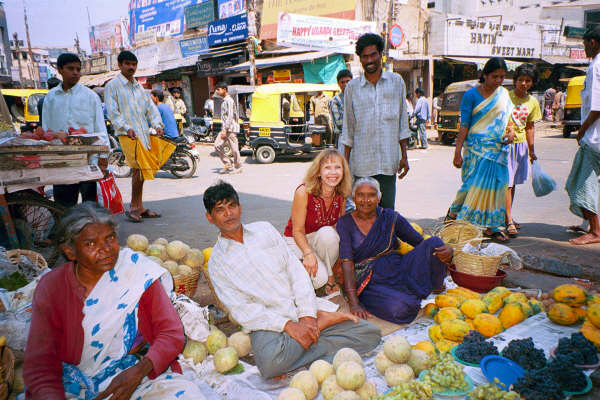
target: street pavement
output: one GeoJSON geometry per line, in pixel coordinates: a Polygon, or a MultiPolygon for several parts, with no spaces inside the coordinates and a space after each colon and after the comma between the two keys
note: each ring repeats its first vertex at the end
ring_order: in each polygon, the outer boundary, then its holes
{"type": "MultiPolygon", "coordinates": [[[[163,214],[161,219],[145,219],[142,223],[130,223],[121,215],[120,235],[123,243],[129,234],[141,233],[153,240],[161,236],[170,240],[178,239],[200,249],[214,245],[218,231],[206,220],[202,197],[204,190],[220,179],[230,182],[240,194],[243,222],[267,220],[282,232],[289,217],[294,190],[301,182],[311,160],[310,156],[279,158],[273,164],[263,165],[252,159],[251,150],[242,151],[243,173],[236,175],[219,174],[221,164],[210,145],[199,145],[200,158],[195,176],[189,179],[177,179],[168,173],[159,171],[155,180],[146,182],[144,196],[145,206],[163,214]]],[[[557,190],[549,195],[541,198],[535,198],[530,182],[517,187],[513,216],[523,226],[519,238],[512,240],[507,244],[523,256],[529,268],[560,274],[598,280],[595,269],[600,260],[600,244],[577,247],[567,244],[572,235],[566,232],[566,227],[582,221],[568,211],[568,198],[564,186],[577,146],[576,139],[563,139],[560,128],[554,128],[543,122],[536,129],[536,153],[543,169],[557,181],[557,190]]],[[[411,221],[415,221],[430,231],[438,227],[460,184],[460,171],[452,166],[454,147],[432,143],[428,150],[409,150],[410,173],[397,184],[396,210],[411,221]]],[[[118,179],[117,183],[126,202],[130,201],[130,179],[118,179]]],[[[430,138],[437,136],[434,131],[429,131],[430,138]]]]}

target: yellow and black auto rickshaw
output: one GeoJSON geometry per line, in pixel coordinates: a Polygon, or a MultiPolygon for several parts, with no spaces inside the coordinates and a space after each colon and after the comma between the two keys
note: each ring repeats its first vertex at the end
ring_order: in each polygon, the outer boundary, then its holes
{"type": "Polygon", "coordinates": [[[331,97],[340,91],[337,84],[309,84],[277,83],[258,86],[252,95],[249,139],[249,143],[258,161],[263,164],[272,163],[277,155],[286,154],[299,154],[319,151],[335,145],[326,141],[327,126],[317,125],[311,122],[309,111],[310,98],[319,92],[323,92],[331,97]]]}
{"type": "Polygon", "coordinates": [[[568,138],[570,137],[572,132],[577,131],[581,125],[581,91],[584,87],[585,75],[571,78],[568,83],[564,108],[563,127],[563,137],[568,138]]]}
{"type": "MultiPolygon", "coordinates": [[[[438,116],[437,125],[438,132],[441,136],[442,143],[449,145],[453,144],[458,134],[460,126],[460,106],[464,93],[471,88],[475,87],[479,84],[479,80],[468,80],[466,81],[456,82],[448,85],[441,96],[440,103],[441,109],[438,116]]],[[[503,86],[509,90],[513,90],[514,86],[513,81],[506,78],[503,82],[503,86]]]]}
{"type": "Polygon", "coordinates": [[[48,89],[2,89],[2,94],[8,106],[13,122],[19,125],[22,130],[31,130],[41,124],[37,107],[38,101],[48,93],[48,89]]]}

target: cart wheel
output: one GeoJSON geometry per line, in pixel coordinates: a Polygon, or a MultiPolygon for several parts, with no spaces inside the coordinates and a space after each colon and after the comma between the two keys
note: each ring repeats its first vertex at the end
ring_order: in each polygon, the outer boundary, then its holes
{"type": "Polygon", "coordinates": [[[264,164],[268,164],[273,162],[275,158],[276,154],[275,150],[270,146],[266,145],[265,145],[258,147],[256,151],[256,155],[259,162],[259,163],[264,164]]]}
{"type": "Polygon", "coordinates": [[[563,128],[563,137],[566,138],[570,138],[571,134],[571,130],[570,126],[566,125],[563,128]]]}

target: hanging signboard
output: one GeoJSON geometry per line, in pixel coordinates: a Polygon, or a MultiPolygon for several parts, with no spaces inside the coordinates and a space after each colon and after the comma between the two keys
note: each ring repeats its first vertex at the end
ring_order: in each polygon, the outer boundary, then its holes
{"type": "Polygon", "coordinates": [[[202,3],[194,5],[189,6],[185,8],[185,20],[187,29],[197,28],[205,26],[211,22],[215,20],[215,7],[214,0],[209,0],[202,3]]]}
{"type": "Polygon", "coordinates": [[[208,40],[206,36],[202,36],[200,37],[192,38],[179,41],[180,48],[183,59],[184,58],[199,54],[208,49],[208,40]]]}
{"type": "Polygon", "coordinates": [[[405,39],[405,34],[401,26],[397,24],[393,24],[390,30],[390,44],[395,48],[396,48],[400,47],[403,43],[405,39]]]}
{"type": "Polygon", "coordinates": [[[289,69],[285,69],[283,70],[274,70],[273,73],[273,78],[274,82],[290,82],[291,80],[291,70],[289,69]]]}
{"type": "Polygon", "coordinates": [[[155,31],[158,37],[180,36],[184,30],[184,11],[187,6],[193,5],[203,2],[200,0],[130,0],[129,5],[130,37],[134,37],[141,32],[150,30],[155,31]]]}
{"type": "Polygon", "coordinates": [[[244,54],[235,54],[222,57],[211,59],[202,60],[197,63],[197,77],[215,76],[224,73],[225,69],[238,64],[242,63],[246,61],[244,54]]]}
{"type": "Polygon", "coordinates": [[[238,42],[247,39],[248,33],[247,14],[243,14],[232,17],[212,22],[209,24],[208,33],[208,41],[209,47],[218,46],[229,43],[238,42]]]}
{"type": "Polygon", "coordinates": [[[118,19],[109,22],[89,27],[89,34],[91,50],[94,54],[102,52],[108,53],[113,50],[117,50],[121,48],[129,48],[129,37],[127,33],[127,22],[123,19],[118,19]]]}
{"type": "Polygon", "coordinates": [[[570,51],[569,58],[574,59],[587,59],[584,48],[571,48],[569,49],[570,51]]]}
{"type": "Polygon", "coordinates": [[[344,49],[348,50],[350,54],[354,53],[354,46],[356,41],[362,34],[370,32],[376,32],[376,22],[353,21],[342,19],[319,17],[307,15],[293,14],[283,12],[279,14],[279,19],[277,27],[277,44],[281,46],[298,46],[313,49],[333,49],[341,51],[344,49]]]}
{"type": "Polygon", "coordinates": [[[246,0],[218,0],[218,13],[219,19],[222,19],[241,14],[246,11],[246,0]]]}
{"type": "Polygon", "coordinates": [[[90,72],[91,74],[95,74],[109,71],[109,65],[107,61],[107,56],[102,56],[100,57],[92,58],[91,61],[91,65],[90,72]]]}

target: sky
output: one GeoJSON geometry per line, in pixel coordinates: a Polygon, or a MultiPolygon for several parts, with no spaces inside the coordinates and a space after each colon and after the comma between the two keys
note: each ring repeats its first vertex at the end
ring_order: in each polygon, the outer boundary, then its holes
{"type": "MultiPolygon", "coordinates": [[[[89,53],[90,47],[88,32],[88,17],[86,8],[88,6],[92,25],[96,25],[127,16],[128,0],[24,0],[27,8],[29,28],[32,47],[41,46],[73,46],[76,34],[78,34],[81,48],[89,53]]],[[[6,14],[9,34],[11,41],[13,33],[17,32],[20,40],[26,40],[23,9],[23,0],[3,0],[6,14]]]]}

